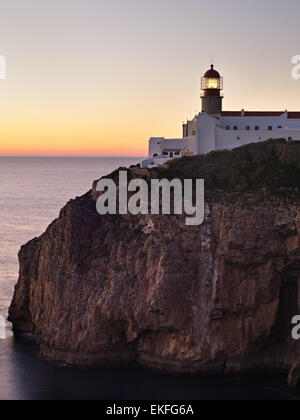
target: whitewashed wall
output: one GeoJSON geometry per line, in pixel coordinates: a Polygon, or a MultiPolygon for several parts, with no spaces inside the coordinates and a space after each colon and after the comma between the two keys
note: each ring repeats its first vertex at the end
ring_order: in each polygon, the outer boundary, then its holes
{"type": "Polygon", "coordinates": [[[269,139],[287,139],[292,138],[292,140],[300,140],[300,130],[277,130],[270,131],[266,130],[256,131],[248,131],[244,130],[232,131],[227,131],[217,126],[216,131],[216,150],[230,149],[241,146],[251,143],[263,142],[269,139]]]}

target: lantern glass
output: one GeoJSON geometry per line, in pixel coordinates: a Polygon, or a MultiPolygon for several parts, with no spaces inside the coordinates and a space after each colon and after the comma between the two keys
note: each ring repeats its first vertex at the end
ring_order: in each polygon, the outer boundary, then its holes
{"type": "Polygon", "coordinates": [[[222,78],[204,77],[202,79],[202,89],[205,90],[209,89],[216,90],[222,90],[223,88],[223,80],[222,78]]]}
{"type": "Polygon", "coordinates": [[[208,78],[207,83],[207,88],[210,89],[218,89],[219,86],[218,79],[214,78],[208,78]]]}

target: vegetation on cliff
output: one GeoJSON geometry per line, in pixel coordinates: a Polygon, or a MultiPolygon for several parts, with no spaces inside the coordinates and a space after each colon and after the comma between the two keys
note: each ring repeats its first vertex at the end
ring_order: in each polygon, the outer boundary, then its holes
{"type": "Polygon", "coordinates": [[[160,178],[175,179],[173,178],[186,179],[204,179],[206,191],[220,190],[229,193],[259,193],[263,192],[264,196],[266,192],[272,195],[288,197],[294,199],[300,199],[300,142],[281,140],[269,140],[265,142],[251,144],[229,151],[219,151],[210,153],[206,156],[202,155],[172,160],[166,166],[155,169],[160,178]]]}

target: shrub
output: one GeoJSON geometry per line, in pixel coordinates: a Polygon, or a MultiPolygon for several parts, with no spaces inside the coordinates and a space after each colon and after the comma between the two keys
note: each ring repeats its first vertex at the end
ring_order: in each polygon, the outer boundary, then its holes
{"type": "Polygon", "coordinates": [[[205,184],[206,192],[218,190],[229,192],[253,192],[264,189],[269,193],[278,195],[291,194],[299,194],[300,180],[300,142],[294,142],[283,140],[269,140],[265,142],[251,144],[229,151],[222,151],[212,152],[205,156],[201,155],[190,157],[185,157],[171,161],[164,167],[154,169],[160,178],[175,179],[173,178],[186,179],[205,179],[205,184]]]}

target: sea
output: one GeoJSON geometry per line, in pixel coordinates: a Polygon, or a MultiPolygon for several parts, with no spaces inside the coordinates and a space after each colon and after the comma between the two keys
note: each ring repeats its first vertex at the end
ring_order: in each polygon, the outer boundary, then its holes
{"type": "Polygon", "coordinates": [[[69,200],[85,193],[91,188],[92,182],[120,167],[126,167],[140,162],[142,158],[95,157],[91,158],[71,157],[0,157],[0,400],[97,400],[101,401],[112,400],[173,401],[188,400],[192,401],[215,400],[300,400],[300,389],[291,390],[286,387],[286,378],[277,376],[251,377],[230,377],[191,375],[170,375],[153,372],[135,365],[114,369],[92,368],[86,369],[62,366],[50,363],[41,357],[34,337],[30,335],[14,336],[11,325],[7,320],[8,309],[18,277],[18,252],[21,246],[33,238],[42,234],[50,223],[58,216],[60,210],[69,200]]]}

